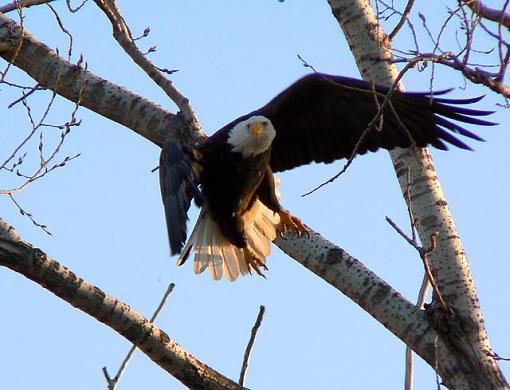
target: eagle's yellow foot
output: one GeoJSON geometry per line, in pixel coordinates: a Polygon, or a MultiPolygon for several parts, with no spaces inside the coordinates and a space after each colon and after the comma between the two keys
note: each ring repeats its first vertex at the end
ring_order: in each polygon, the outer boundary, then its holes
{"type": "Polygon", "coordinates": [[[279,233],[282,237],[286,233],[289,228],[295,231],[299,238],[303,234],[309,235],[309,230],[303,222],[297,217],[293,215],[288,211],[283,209],[278,212],[280,218],[279,229],[279,233]]]}
{"type": "Polygon", "coordinates": [[[245,247],[244,249],[243,247],[243,252],[244,258],[247,264],[248,270],[251,275],[251,273],[252,268],[259,275],[265,278],[265,275],[262,273],[261,268],[266,271],[268,270],[267,266],[266,266],[264,261],[258,257],[255,253],[247,247],[245,247]]]}

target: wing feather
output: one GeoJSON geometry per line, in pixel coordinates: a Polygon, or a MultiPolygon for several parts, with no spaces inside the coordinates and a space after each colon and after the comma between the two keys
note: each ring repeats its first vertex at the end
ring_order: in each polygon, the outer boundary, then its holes
{"type": "MultiPolygon", "coordinates": [[[[270,164],[274,172],[286,170],[315,161],[328,163],[341,158],[349,158],[353,153],[360,138],[378,112],[378,108],[387,94],[388,88],[373,85],[364,81],[338,76],[316,73],[303,77],[281,93],[263,107],[237,119],[218,132],[224,132],[237,122],[254,115],[261,115],[270,119],[277,133],[272,145],[270,164]]],[[[422,146],[431,145],[440,149],[447,149],[444,142],[469,150],[468,145],[458,139],[451,132],[477,140],[482,140],[479,136],[444,118],[464,123],[485,126],[495,125],[494,123],[477,118],[491,114],[491,111],[475,110],[464,106],[478,102],[482,97],[463,99],[450,99],[436,96],[445,94],[451,90],[435,91],[432,96],[428,93],[416,93],[394,92],[384,112],[380,131],[372,127],[355,153],[361,154],[381,148],[390,149],[397,147],[422,146]]]]}
{"type": "Polygon", "coordinates": [[[159,174],[161,193],[164,207],[171,253],[173,255],[180,253],[186,241],[186,226],[188,218],[187,213],[193,198],[200,201],[201,197],[198,187],[198,181],[197,176],[192,167],[191,161],[189,157],[182,149],[179,143],[171,140],[162,147],[160,158],[159,174]]]}

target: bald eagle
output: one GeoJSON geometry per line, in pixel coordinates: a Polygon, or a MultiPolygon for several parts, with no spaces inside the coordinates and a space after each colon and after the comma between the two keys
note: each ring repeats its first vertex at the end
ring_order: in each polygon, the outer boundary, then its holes
{"type": "Polygon", "coordinates": [[[315,73],[301,78],[262,107],[234,120],[191,149],[184,149],[174,141],[169,141],[162,149],[160,160],[160,182],[172,255],[179,254],[178,265],[183,264],[190,252],[194,250],[194,271],[199,274],[208,268],[213,279],[220,279],[223,275],[232,280],[253,270],[262,276],[262,269],[266,270],[265,260],[270,252],[270,242],[275,239],[277,232],[284,232],[289,228],[300,234],[307,233],[307,226],[281,206],[273,173],[290,169],[313,162],[327,163],[382,148],[390,150],[396,147],[424,146],[431,145],[438,149],[447,150],[445,142],[463,149],[471,149],[451,133],[482,141],[482,139],[452,121],[488,126],[495,124],[478,118],[493,112],[470,109],[461,106],[478,102],[482,97],[467,99],[451,99],[436,97],[449,91],[431,93],[415,93],[393,92],[379,121],[373,121],[390,89],[359,80],[338,76],[315,73]],[[193,199],[202,209],[188,241],[186,232],[187,212],[193,199]]]}

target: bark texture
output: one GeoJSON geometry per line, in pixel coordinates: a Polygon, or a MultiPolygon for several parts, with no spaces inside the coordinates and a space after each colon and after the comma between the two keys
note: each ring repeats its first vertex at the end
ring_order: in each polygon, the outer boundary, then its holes
{"type": "Polygon", "coordinates": [[[174,137],[184,144],[195,142],[199,138],[191,133],[180,116],[172,113],[155,103],[126,89],[96,75],[79,65],[68,62],[26,30],[21,28],[15,21],[0,13],[0,57],[13,64],[24,71],[42,86],[47,88],[62,96],[103,116],[127,127],[159,146],[163,145],[169,137],[174,137]]]}
{"type": "MultiPolygon", "coordinates": [[[[407,202],[408,169],[411,173],[411,198],[418,234],[425,248],[431,247],[431,236],[437,233],[437,247],[430,254],[428,260],[438,287],[448,306],[447,311],[436,304],[429,312],[431,324],[440,333],[443,344],[438,342],[437,353],[437,369],[448,387],[471,389],[508,388],[507,383],[494,358],[490,356],[493,352],[487,334],[469,265],[451,214],[446,201],[428,149],[397,149],[390,153],[402,191],[407,202]],[[458,370],[452,371],[445,367],[453,356],[459,361],[458,370]]],[[[390,43],[378,22],[368,0],[327,0],[345,35],[364,79],[383,85],[391,86],[397,78],[398,71],[395,65],[388,61],[391,57],[390,43]]]]}
{"type": "Polygon", "coordinates": [[[167,371],[189,388],[196,389],[243,389],[243,387],[223,376],[197,359],[169,337],[166,333],[157,327],[129,306],[95,286],[90,284],[51,258],[38,248],[34,248],[20,237],[12,227],[0,219],[0,265],[11,269],[23,275],[44,287],[62,299],[112,328],[136,346],[161,367],[167,371]]]}

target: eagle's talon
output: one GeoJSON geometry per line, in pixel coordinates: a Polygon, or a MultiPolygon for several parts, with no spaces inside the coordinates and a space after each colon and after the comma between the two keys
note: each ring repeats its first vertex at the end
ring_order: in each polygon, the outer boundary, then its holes
{"type": "Polygon", "coordinates": [[[294,216],[286,210],[281,209],[278,213],[280,217],[279,232],[282,237],[287,231],[289,227],[292,230],[297,234],[298,238],[305,234],[309,237],[309,230],[303,222],[299,218],[294,216]]]}
{"type": "Polygon", "coordinates": [[[259,276],[266,278],[262,271],[260,269],[261,267],[264,271],[268,271],[268,268],[263,260],[253,253],[249,248],[245,247],[243,250],[244,258],[246,262],[248,270],[248,271],[251,275],[251,272],[252,268],[259,276]]]}

